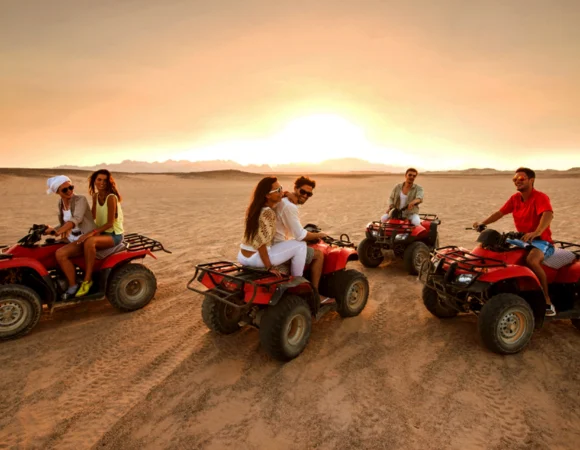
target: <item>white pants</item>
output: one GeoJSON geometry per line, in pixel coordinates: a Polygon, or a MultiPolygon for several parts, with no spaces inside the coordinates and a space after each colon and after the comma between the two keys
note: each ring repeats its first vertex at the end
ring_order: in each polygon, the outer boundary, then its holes
{"type": "MultiPolygon", "coordinates": [[[[291,261],[291,276],[302,276],[304,271],[307,251],[307,247],[305,242],[293,240],[287,240],[273,245],[267,249],[271,264],[275,266],[283,263],[289,260],[291,261]]],[[[261,268],[266,268],[258,252],[255,253],[249,257],[244,256],[241,251],[238,254],[238,262],[245,266],[261,268]]]]}
{"type": "MultiPolygon", "coordinates": [[[[406,211],[403,213],[403,217],[404,217],[410,221],[414,226],[418,226],[422,223],[418,214],[409,214],[408,215],[406,211]]],[[[386,214],[381,217],[381,222],[385,222],[390,218],[390,214],[386,214]]]]}

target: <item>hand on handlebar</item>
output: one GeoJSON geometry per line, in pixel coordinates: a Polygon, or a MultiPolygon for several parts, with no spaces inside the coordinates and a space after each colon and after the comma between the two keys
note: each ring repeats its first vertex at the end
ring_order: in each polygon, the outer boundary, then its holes
{"type": "Polygon", "coordinates": [[[47,226],[46,227],[42,234],[45,235],[56,235],[56,230],[54,228],[47,226]]]}
{"type": "Polygon", "coordinates": [[[542,234],[534,230],[534,232],[524,234],[522,238],[521,238],[524,242],[531,241],[540,236],[542,234]]]}

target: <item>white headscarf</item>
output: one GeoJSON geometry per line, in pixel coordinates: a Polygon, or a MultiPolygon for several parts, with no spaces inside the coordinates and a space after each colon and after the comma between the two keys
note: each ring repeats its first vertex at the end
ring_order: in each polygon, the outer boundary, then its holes
{"type": "Polygon", "coordinates": [[[57,193],[60,186],[66,182],[71,182],[71,180],[67,177],[63,175],[58,175],[60,176],[55,176],[48,179],[47,182],[48,189],[46,194],[50,194],[57,193]]]}

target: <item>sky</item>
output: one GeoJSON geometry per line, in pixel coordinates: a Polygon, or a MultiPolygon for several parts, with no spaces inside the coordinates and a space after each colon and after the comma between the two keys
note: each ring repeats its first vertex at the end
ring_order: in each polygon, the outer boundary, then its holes
{"type": "Polygon", "coordinates": [[[143,161],[230,159],[245,164],[279,164],[295,162],[319,162],[329,158],[356,157],[374,162],[432,170],[489,167],[508,170],[518,166],[563,169],[580,166],[580,4],[577,0],[350,0],[279,0],[223,0],[201,1],[167,0],[0,0],[0,167],[52,167],[63,164],[86,165],[120,162],[127,159],[143,161]]]}

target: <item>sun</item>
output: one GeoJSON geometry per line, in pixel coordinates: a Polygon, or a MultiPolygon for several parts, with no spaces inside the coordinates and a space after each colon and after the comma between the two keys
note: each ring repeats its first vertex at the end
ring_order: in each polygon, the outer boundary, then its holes
{"type": "Polygon", "coordinates": [[[363,129],[340,116],[331,114],[316,114],[295,119],[290,122],[277,134],[270,139],[272,146],[278,149],[277,159],[284,162],[294,162],[317,163],[330,159],[356,156],[357,150],[369,145],[363,129]]]}
{"type": "Polygon", "coordinates": [[[347,158],[358,158],[373,162],[382,162],[394,164],[407,164],[408,156],[398,150],[379,146],[369,141],[363,127],[339,115],[322,113],[299,117],[290,121],[269,137],[251,140],[230,140],[203,147],[190,150],[177,155],[178,158],[201,161],[218,159],[235,161],[243,165],[268,165],[273,166],[294,163],[316,164],[327,160],[347,158]]]}

